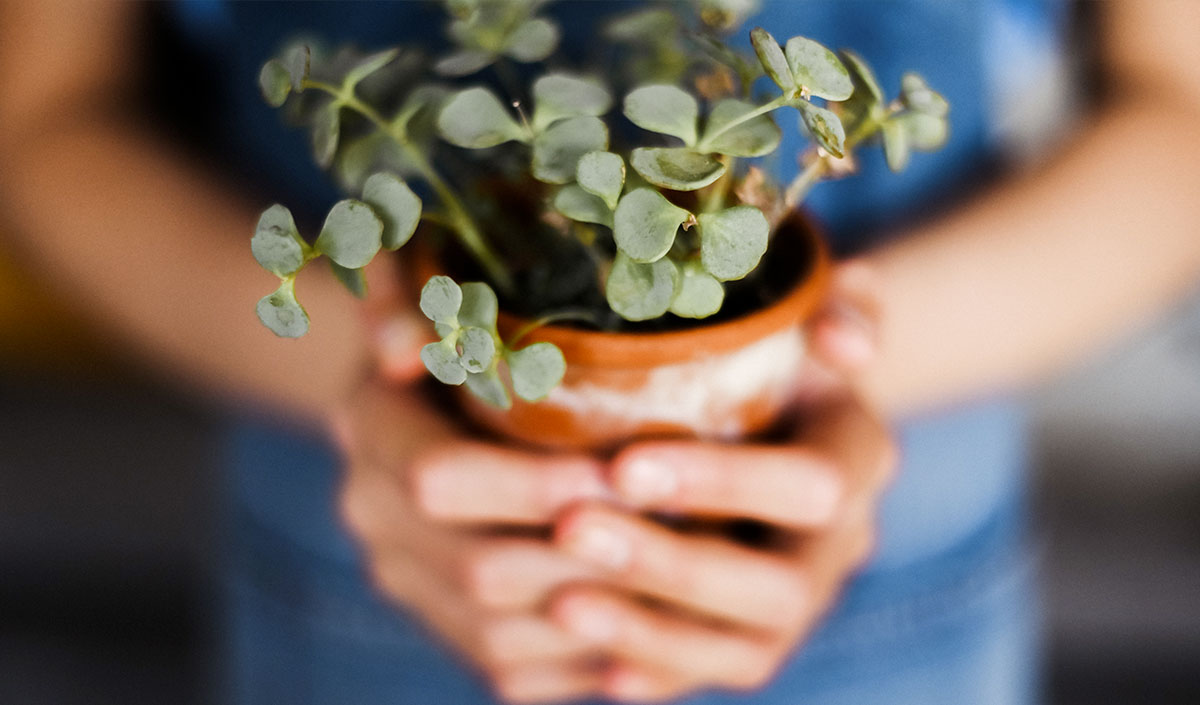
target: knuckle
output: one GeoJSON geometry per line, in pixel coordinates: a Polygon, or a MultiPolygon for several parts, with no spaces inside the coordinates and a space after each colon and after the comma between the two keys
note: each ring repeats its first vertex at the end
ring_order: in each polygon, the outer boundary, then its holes
{"type": "Polygon", "coordinates": [[[501,619],[487,619],[480,625],[476,638],[478,649],[478,658],[483,664],[498,668],[502,668],[512,662],[514,642],[507,622],[501,619]]]}
{"type": "Polygon", "coordinates": [[[770,683],[782,662],[782,655],[777,653],[772,649],[761,647],[751,657],[748,661],[732,678],[730,685],[738,690],[749,691],[761,689],[770,683]]]}
{"type": "Polygon", "coordinates": [[[507,591],[502,572],[502,554],[499,549],[491,547],[480,547],[464,551],[457,570],[459,583],[465,595],[471,600],[481,605],[492,607],[502,606],[506,601],[507,591]]]}

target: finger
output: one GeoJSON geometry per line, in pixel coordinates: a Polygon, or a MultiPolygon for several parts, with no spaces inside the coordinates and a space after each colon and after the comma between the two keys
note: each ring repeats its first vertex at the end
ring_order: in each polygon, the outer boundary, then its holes
{"type": "Polygon", "coordinates": [[[556,541],[566,552],[607,571],[606,582],[669,602],[675,606],[761,630],[772,631],[797,620],[807,599],[807,584],[797,566],[776,556],[737,545],[721,539],[681,535],[651,521],[603,507],[581,507],[565,515],[557,527],[556,541]]]}
{"type": "Polygon", "coordinates": [[[635,703],[658,703],[676,700],[699,688],[677,673],[659,668],[652,668],[641,662],[618,659],[610,667],[605,676],[602,688],[605,696],[613,700],[635,703]]]}
{"type": "Polygon", "coordinates": [[[447,578],[476,604],[496,610],[532,609],[541,606],[553,591],[570,582],[599,579],[603,572],[588,563],[554,548],[548,541],[481,536],[465,538],[456,553],[447,578]]]}
{"type": "Polygon", "coordinates": [[[557,703],[601,694],[603,675],[588,664],[567,663],[563,664],[538,664],[504,669],[492,676],[492,682],[498,696],[506,702],[518,704],[557,703]]]}
{"type": "Polygon", "coordinates": [[[495,618],[486,625],[480,638],[486,661],[501,666],[509,666],[535,664],[583,658],[594,652],[594,645],[584,638],[565,629],[546,617],[525,613],[518,613],[495,618]]]}
{"type": "Polygon", "coordinates": [[[423,376],[424,366],[420,359],[420,348],[434,337],[431,323],[416,312],[416,307],[404,284],[402,274],[392,258],[376,258],[364,270],[367,282],[367,298],[362,308],[371,335],[380,375],[388,381],[404,383],[413,381],[423,376]]]}
{"type": "Polygon", "coordinates": [[[841,519],[859,517],[873,510],[880,496],[893,476],[899,463],[899,450],[890,430],[881,418],[868,408],[859,397],[847,394],[829,399],[812,413],[805,416],[795,438],[798,445],[809,450],[836,468],[843,482],[844,492],[837,514],[841,519]]]}
{"type": "Polygon", "coordinates": [[[793,446],[733,445],[684,441],[646,442],[628,448],[615,459],[612,466],[612,482],[621,499],[636,507],[672,512],[748,518],[792,528],[812,528],[827,524],[834,516],[844,491],[836,466],[818,450],[793,446]]]}
{"type": "Polygon", "coordinates": [[[627,661],[646,664],[656,669],[674,674],[675,678],[657,684],[658,689],[664,693],[688,686],[720,685],[732,687],[751,687],[768,679],[778,661],[777,650],[769,641],[730,631],[726,631],[640,604],[626,597],[593,589],[577,588],[563,594],[552,607],[552,615],[565,628],[627,661]]]}
{"type": "Polygon", "coordinates": [[[477,443],[462,442],[425,455],[416,462],[413,469],[414,489],[418,507],[429,517],[444,521],[474,523],[545,524],[569,504],[586,499],[606,499],[613,495],[603,479],[603,469],[599,461],[586,456],[564,455],[541,455],[477,443]]]}
{"type": "Polygon", "coordinates": [[[835,267],[826,304],[816,314],[809,326],[810,352],[815,362],[827,369],[843,375],[858,372],[875,359],[878,349],[880,301],[878,276],[874,268],[860,260],[850,260],[835,267]]]}

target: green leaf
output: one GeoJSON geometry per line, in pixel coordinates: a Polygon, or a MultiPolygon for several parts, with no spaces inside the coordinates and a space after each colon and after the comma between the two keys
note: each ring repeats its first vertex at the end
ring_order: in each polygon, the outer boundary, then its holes
{"type": "Polygon", "coordinates": [[[618,16],[605,27],[604,36],[611,40],[621,42],[638,42],[660,40],[665,37],[673,37],[680,27],[680,21],[676,14],[664,8],[647,8],[618,16]]]}
{"type": "Polygon", "coordinates": [[[474,149],[491,147],[512,140],[526,141],[527,137],[525,131],[512,117],[496,95],[486,88],[470,88],[457,93],[444,105],[438,117],[437,126],[444,139],[457,146],[474,149]]]}
{"type": "Polygon", "coordinates": [[[286,100],[292,89],[291,78],[287,69],[282,62],[276,59],[272,59],[265,63],[260,70],[259,79],[259,88],[264,99],[271,107],[280,107],[286,100]]]}
{"type": "Polygon", "coordinates": [[[353,88],[356,84],[385,66],[396,58],[399,53],[399,49],[393,48],[369,55],[364,58],[346,73],[343,79],[343,85],[353,88]]]}
{"type": "Polygon", "coordinates": [[[934,117],[943,118],[948,114],[949,104],[945,98],[931,89],[922,77],[916,73],[908,72],[903,75],[901,81],[901,100],[908,107],[915,111],[934,117]]]}
{"type": "Polygon", "coordinates": [[[363,268],[353,269],[343,267],[332,260],[328,261],[336,278],[349,290],[351,294],[360,299],[365,299],[367,294],[367,283],[363,268]]]}
{"type": "Polygon", "coordinates": [[[698,263],[691,261],[681,266],[678,288],[671,302],[669,310],[677,316],[689,318],[705,318],[718,312],[723,304],[724,294],[724,287],[719,281],[701,267],[698,263]]]}
{"type": "Polygon", "coordinates": [[[373,175],[366,180],[363,191],[363,201],[370,205],[382,221],[384,226],[381,242],[383,247],[389,250],[395,250],[404,245],[413,235],[419,223],[422,207],[422,202],[403,180],[393,174],[382,172],[373,175]]]}
{"type": "Polygon", "coordinates": [[[597,80],[560,73],[553,73],[539,78],[533,85],[534,110],[532,117],[532,125],[535,132],[540,132],[552,123],[563,118],[583,116],[601,116],[611,108],[612,96],[597,80]]]}
{"type": "Polygon", "coordinates": [[[674,85],[656,84],[639,87],[628,94],[624,101],[624,113],[633,123],[646,130],[678,137],[688,146],[694,145],[697,139],[698,103],[692,95],[674,85]]]}
{"type": "Polygon", "coordinates": [[[701,242],[701,259],[704,269],[719,280],[737,280],[749,274],[757,265],[767,248],[769,232],[769,224],[761,211],[753,206],[736,206],[716,213],[704,213],[697,216],[701,242]]]}
{"type": "Polygon", "coordinates": [[[678,148],[652,148],[635,148],[630,157],[630,164],[639,175],[652,184],[665,188],[682,191],[691,191],[699,189],[712,183],[722,176],[726,169],[725,164],[711,155],[698,152],[686,147],[678,148]]]}
{"type": "Polygon", "coordinates": [[[816,41],[801,36],[797,36],[788,40],[785,51],[790,68],[798,86],[806,88],[812,95],[836,101],[846,100],[853,94],[853,84],[846,68],[834,53],[816,41]]]}
{"type": "Polygon", "coordinates": [[[317,250],[342,266],[352,269],[362,268],[369,263],[381,247],[383,223],[373,209],[361,201],[346,199],[335,204],[329,212],[315,245],[317,250]]]}
{"type": "Polygon", "coordinates": [[[490,367],[496,351],[495,339],[490,331],[477,327],[464,327],[459,334],[458,342],[461,347],[460,363],[468,373],[482,373],[490,367]]]}
{"type": "Polygon", "coordinates": [[[768,154],[777,149],[782,137],[782,131],[768,114],[759,115],[736,125],[710,140],[707,135],[716,134],[734,121],[760,107],[751,103],[729,98],[721,100],[711,111],[706,126],[706,135],[701,141],[705,148],[724,155],[742,157],[756,157],[768,154]]]}
{"type": "Polygon", "coordinates": [[[776,39],[764,29],[760,27],[751,31],[750,37],[756,54],[766,73],[786,94],[796,89],[796,82],[784,53],[776,39]]]}
{"type": "Polygon", "coordinates": [[[305,45],[299,45],[286,50],[281,58],[281,62],[287,71],[291,81],[292,90],[298,92],[303,90],[303,81],[309,76],[311,60],[311,52],[309,47],[305,45]]]}
{"type": "Polygon", "coordinates": [[[294,280],[288,279],[282,282],[276,291],[259,300],[256,306],[256,312],[261,322],[279,337],[296,338],[303,336],[309,330],[309,319],[305,311],[294,296],[294,280]]]}
{"type": "Polygon", "coordinates": [[[291,212],[285,207],[276,203],[264,211],[260,216],[251,244],[252,252],[255,258],[263,268],[281,277],[290,276],[299,270],[304,264],[307,245],[301,238],[296,227],[291,212]]]}
{"type": "Polygon", "coordinates": [[[910,156],[910,149],[908,132],[903,123],[895,118],[890,118],[882,123],[881,131],[886,159],[889,167],[894,172],[900,172],[907,166],[910,156]]]}
{"type": "Polygon", "coordinates": [[[604,151],[594,151],[586,154],[580,159],[576,173],[576,179],[580,187],[592,194],[601,198],[608,206],[610,210],[615,209],[625,182],[625,165],[623,159],[615,153],[604,151]]]}
{"type": "Polygon", "coordinates": [[[461,288],[449,277],[442,275],[435,275],[429,279],[422,289],[419,305],[424,315],[431,320],[440,323],[454,323],[462,305],[464,296],[461,288]]]}
{"type": "Polygon", "coordinates": [[[509,410],[512,405],[511,399],[497,371],[493,369],[479,374],[468,374],[466,380],[466,386],[474,395],[489,404],[502,410],[509,410]]]}
{"type": "Polygon", "coordinates": [[[436,61],[433,70],[441,76],[458,77],[465,76],[475,73],[492,64],[496,59],[496,55],[491,52],[477,49],[462,49],[436,61]]]}
{"type": "Polygon", "coordinates": [[[574,180],[578,163],[583,155],[592,151],[608,149],[608,130],[603,121],[596,117],[582,116],[558,121],[535,137],[533,143],[532,172],[535,178],[548,183],[563,184],[574,180]]]}
{"type": "Polygon", "coordinates": [[[557,25],[550,21],[542,18],[533,18],[520,25],[510,34],[504,53],[519,62],[528,63],[540,61],[549,56],[554,51],[558,44],[560,35],[557,25]]]}
{"type": "Polygon", "coordinates": [[[446,338],[441,341],[428,344],[421,349],[420,356],[427,370],[442,383],[455,386],[463,384],[467,378],[467,372],[459,361],[459,356],[455,348],[446,338]]]}
{"type": "Polygon", "coordinates": [[[656,318],[666,313],[674,296],[678,274],[675,264],[669,258],[663,258],[651,263],[637,263],[618,250],[606,283],[606,298],[612,310],[627,320],[638,321],[656,318]]]}
{"type": "Polygon", "coordinates": [[[337,150],[340,128],[340,104],[334,102],[317,112],[313,119],[312,130],[312,145],[315,161],[323,168],[328,168],[332,163],[337,150]]]}
{"type": "Polygon", "coordinates": [[[516,351],[509,351],[506,355],[514,390],[517,396],[527,401],[534,402],[546,397],[561,381],[565,373],[566,367],[564,356],[558,347],[549,342],[538,342],[516,351]]]}
{"type": "Polygon", "coordinates": [[[841,121],[836,114],[827,109],[816,106],[805,100],[799,99],[793,102],[800,112],[802,125],[805,129],[821,147],[834,156],[840,158],[844,156],[845,131],[841,121]]]}
{"type": "Polygon", "coordinates": [[[468,282],[461,285],[462,301],[457,315],[459,323],[464,326],[470,326],[493,330],[496,326],[498,314],[498,300],[496,294],[488,284],[481,282],[468,282]]]}
{"type": "Polygon", "coordinates": [[[862,87],[876,103],[884,103],[884,95],[881,87],[874,73],[867,62],[855,52],[844,48],[840,52],[843,63],[847,68],[852,81],[856,86],[854,94],[858,98],[858,87],[862,87]]]}
{"type": "Polygon", "coordinates": [[[612,209],[599,197],[585,190],[577,184],[570,184],[559,190],[555,196],[554,207],[558,212],[570,219],[576,221],[600,224],[612,228],[614,224],[612,209]]]}
{"type": "Polygon", "coordinates": [[[919,151],[932,151],[938,149],[944,145],[948,136],[948,123],[945,118],[919,112],[904,112],[894,118],[903,125],[911,147],[919,151]]]}
{"type": "Polygon", "coordinates": [[[673,244],[679,226],[691,216],[688,211],[673,204],[654,189],[642,188],[626,194],[620,201],[614,215],[614,240],[619,250],[635,262],[653,262],[663,257],[673,244]]]}

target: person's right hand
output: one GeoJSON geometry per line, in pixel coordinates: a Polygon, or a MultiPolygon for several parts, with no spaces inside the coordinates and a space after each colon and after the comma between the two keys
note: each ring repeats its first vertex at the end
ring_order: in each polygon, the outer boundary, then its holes
{"type": "Polygon", "coordinates": [[[539,454],[486,444],[460,436],[450,418],[424,401],[419,390],[370,380],[354,393],[332,422],[346,458],[340,502],[342,517],[365,550],[370,580],[389,598],[415,613],[474,663],[504,700],[525,703],[566,700],[599,694],[601,683],[588,642],[569,634],[542,613],[549,594],[565,583],[597,577],[598,572],[551,546],[549,526],[562,509],[576,501],[609,497],[600,462],[588,456],[539,454]]]}

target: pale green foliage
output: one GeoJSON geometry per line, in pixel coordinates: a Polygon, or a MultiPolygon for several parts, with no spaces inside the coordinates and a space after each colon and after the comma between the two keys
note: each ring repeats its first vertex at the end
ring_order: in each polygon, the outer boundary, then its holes
{"type": "Polygon", "coordinates": [[[668,252],[674,241],[677,229],[692,215],[688,211],[671,203],[657,191],[649,188],[643,188],[632,191],[621,198],[614,216],[614,239],[619,250],[634,262],[652,262],[660,259],[668,252]]]}
{"type": "Polygon", "coordinates": [[[697,139],[697,122],[699,114],[699,106],[697,100],[689,93],[673,85],[648,85],[635,89],[626,96],[624,102],[624,114],[635,124],[647,130],[678,137],[688,146],[694,145],[697,139]]]}
{"type": "MultiPolygon", "coordinates": [[[[278,289],[257,303],[260,320],[281,337],[303,336],[310,323],[295,294],[295,279],[308,263],[325,256],[337,279],[357,297],[367,294],[363,268],[381,249],[398,250],[416,236],[435,246],[447,235],[473,264],[445,263],[451,271],[479,271],[486,282],[459,283],[436,275],[423,288],[419,305],[440,338],[420,351],[425,365],[439,381],[461,386],[498,409],[544,397],[562,380],[566,363],[556,346],[540,342],[515,350],[528,328],[506,343],[498,333],[499,293],[542,324],[569,314],[603,327],[614,327],[611,312],[572,311],[604,297],[611,311],[630,322],[667,316],[700,319],[720,313],[729,281],[753,276],[767,250],[771,228],[817,181],[854,170],[853,150],[864,143],[882,143],[890,168],[902,170],[916,152],[937,149],[948,139],[947,102],[916,74],[904,74],[897,99],[889,101],[866,61],[849,50],[836,54],[813,39],[795,35],[781,43],[762,27],[750,32],[751,54],[719,36],[753,10],[758,0],[701,0],[635,10],[608,23],[598,38],[618,43],[616,50],[595,52],[613,63],[589,69],[514,70],[512,64],[547,60],[560,42],[559,28],[541,13],[544,0],[445,0],[453,49],[441,58],[396,47],[370,54],[293,45],[263,65],[257,79],[263,98],[309,129],[314,158],[360,199],[334,203],[317,238],[303,239],[287,209],[277,204],[263,212],[250,244],[255,260],[279,279],[278,289]],[[764,180],[762,167],[746,160],[797,158],[805,168],[787,187],[764,180]],[[804,155],[777,155],[785,131],[797,130],[813,144],[804,155]],[[471,82],[429,82],[429,70],[447,76],[487,72],[471,82]],[[777,121],[776,110],[797,109],[800,121],[777,121]],[[533,245],[522,249],[526,212],[533,245]],[[615,85],[636,86],[622,98],[610,90],[615,85]]],[[[727,289],[741,297],[758,289],[750,284],[727,289]]]]}
{"type": "Polygon", "coordinates": [[[371,207],[361,201],[347,199],[337,203],[330,211],[315,244],[315,249],[343,267],[354,269],[366,266],[380,249],[382,244],[383,222],[371,207]]]}

